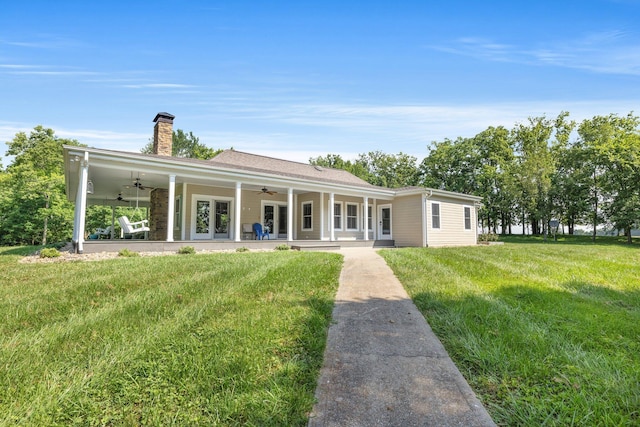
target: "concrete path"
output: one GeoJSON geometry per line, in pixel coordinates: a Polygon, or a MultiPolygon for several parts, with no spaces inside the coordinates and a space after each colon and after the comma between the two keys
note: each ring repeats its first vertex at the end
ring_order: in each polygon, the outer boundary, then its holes
{"type": "Polygon", "coordinates": [[[496,426],[454,364],[443,347],[384,260],[372,248],[345,248],[340,250],[345,258],[324,357],[324,363],[316,392],[317,401],[309,420],[309,427],[388,426],[496,426]]]}

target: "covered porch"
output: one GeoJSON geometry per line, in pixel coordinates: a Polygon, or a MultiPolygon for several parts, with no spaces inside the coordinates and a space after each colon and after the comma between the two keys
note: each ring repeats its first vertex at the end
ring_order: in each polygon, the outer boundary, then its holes
{"type": "Polygon", "coordinates": [[[65,159],[68,196],[75,204],[73,244],[76,252],[117,251],[124,247],[137,251],[174,251],[183,246],[192,246],[198,250],[233,250],[240,247],[251,249],[267,249],[285,243],[292,247],[316,248],[343,247],[354,245],[377,246],[393,246],[391,231],[391,209],[392,191],[359,181],[350,182],[332,170],[229,150],[208,161],[79,147],[65,146],[65,159]],[[114,232],[98,240],[88,239],[95,231],[86,227],[87,205],[111,205],[114,213],[117,206],[128,206],[141,213],[148,222],[149,230],[144,239],[120,235],[116,213],[101,228],[111,227],[114,232]],[[256,240],[251,228],[257,223],[268,233],[264,240],[256,240]]]}

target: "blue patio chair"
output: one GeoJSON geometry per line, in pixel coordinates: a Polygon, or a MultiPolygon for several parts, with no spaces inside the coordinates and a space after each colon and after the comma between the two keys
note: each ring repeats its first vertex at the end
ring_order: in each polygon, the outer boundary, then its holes
{"type": "Polygon", "coordinates": [[[253,229],[256,236],[256,239],[263,240],[264,236],[266,236],[268,240],[270,239],[269,234],[268,232],[263,232],[262,224],[258,223],[254,223],[253,225],[253,229]]]}

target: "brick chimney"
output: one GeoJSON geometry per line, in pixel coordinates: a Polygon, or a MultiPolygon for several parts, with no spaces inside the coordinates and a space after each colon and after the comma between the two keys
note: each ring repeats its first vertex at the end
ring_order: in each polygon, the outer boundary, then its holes
{"type": "Polygon", "coordinates": [[[171,156],[172,154],[172,132],[173,120],[175,116],[165,112],[160,112],[155,117],[153,121],[155,122],[153,144],[153,153],[158,155],[171,156]]]}

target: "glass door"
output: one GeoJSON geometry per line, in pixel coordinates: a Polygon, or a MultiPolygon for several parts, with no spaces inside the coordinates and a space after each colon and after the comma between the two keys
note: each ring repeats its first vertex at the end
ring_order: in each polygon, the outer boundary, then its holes
{"type": "Polygon", "coordinates": [[[275,238],[283,238],[287,236],[287,211],[288,209],[286,205],[278,205],[278,226],[277,231],[278,235],[275,238]]]}
{"type": "Polygon", "coordinates": [[[379,219],[380,217],[379,226],[379,239],[384,240],[391,239],[392,232],[391,231],[391,205],[386,205],[384,206],[380,206],[379,211],[379,219]]]}
{"type": "Polygon", "coordinates": [[[225,201],[215,201],[215,229],[214,238],[229,238],[229,202],[225,201]]]}
{"type": "Polygon", "coordinates": [[[194,239],[211,239],[210,217],[211,205],[211,200],[199,200],[201,199],[195,201],[195,226],[194,239]]]}

